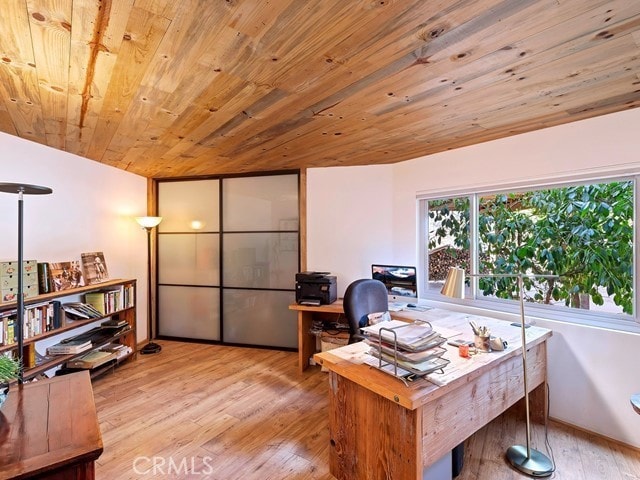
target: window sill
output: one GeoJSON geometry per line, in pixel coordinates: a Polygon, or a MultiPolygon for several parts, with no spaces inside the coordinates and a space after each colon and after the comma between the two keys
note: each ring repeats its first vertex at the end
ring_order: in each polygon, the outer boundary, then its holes
{"type": "MultiPolygon", "coordinates": [[[[525,316],[528,322],[535,324],[537,320],[556,322],[564,324],[571,324],[584,327],[599,328],[615,331],[640,334],[640,324],[633,320],[625,320],[613,318],[603,315],[581,315],[575,312],[567,313],[560,312],[525,304],[525,316]]],[[[519,306],[497,304],[493,302],[462,300],[443,301],[439,299],[425,298],[420,300],[427,305],[438,308],[442,308],[472,314],[489,316],[511,322],[520,322],[519,306]]]]}

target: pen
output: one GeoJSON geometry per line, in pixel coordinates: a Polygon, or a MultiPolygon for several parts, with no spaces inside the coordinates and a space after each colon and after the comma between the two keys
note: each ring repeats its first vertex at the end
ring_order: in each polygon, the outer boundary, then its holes
{"type": "Polygon", "coordinates": [[[475,335],[480,335],[479,330],[477,326],[474,321],[469,321],[469,323],[475,335]]]}

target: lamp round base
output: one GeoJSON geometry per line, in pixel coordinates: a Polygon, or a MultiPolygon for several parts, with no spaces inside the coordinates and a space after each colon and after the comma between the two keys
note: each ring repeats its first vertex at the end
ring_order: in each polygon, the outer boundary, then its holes
{"type": "Polygon", "coordinates": [[[527,448],[524,446],[517,445],[509,447],[506,453],[506,456],[511,465],[518,470],[528,475],[535,477],[545,477],[550,476],[553,472],[553,465],[549,458],[542,453],[534,449],[530,449],[530,457],[527,459],[527,448]]]}
{"type": "Polygon", "coordinates": [[[153,342],[150,342],[141,349],[140,348],[139,353],[144,354],[155,354],[160,352],[162,348],[160,345],[153,342]]]}

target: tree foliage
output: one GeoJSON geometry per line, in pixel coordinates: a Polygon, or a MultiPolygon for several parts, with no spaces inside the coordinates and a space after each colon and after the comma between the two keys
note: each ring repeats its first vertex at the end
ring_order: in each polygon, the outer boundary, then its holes
{"type": "MultiPolygon", "coordinates": [[[[597,305],[604,304],[603,291],[626,313],[631,314],[633,302],[633,182],[612,182],[481,197],[479,202],[478,233],[479,273],[521,273],[558,275],[560,279],[540,280],[525,279],[525,292],[528,300],[541,303],[562,302],[571,307],[588,308],[589,301],[597,305]]],[[[429,219],[436,227],[429,239],[429,250],[438,247],[445,238],[454,240],[455,249],[468,250],[470,239],[468,198],[458,198],[429,203],[429,219]]],[[[479,285],[484,295],[494,295],[500,298],[518,298],[516,278],[497,278],[480,277],[479,285]]]]}

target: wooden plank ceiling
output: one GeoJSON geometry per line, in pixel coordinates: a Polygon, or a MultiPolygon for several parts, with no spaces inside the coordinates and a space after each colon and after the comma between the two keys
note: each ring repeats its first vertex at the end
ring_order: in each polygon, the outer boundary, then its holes
{"type": "Polygon", "coordinates": [[[0,131],[149,177],[172,177],[326,166],[392,163],[449,149],[640,106],[640,0],[114,0],[3,0],[0,21],[0,131]]]}

